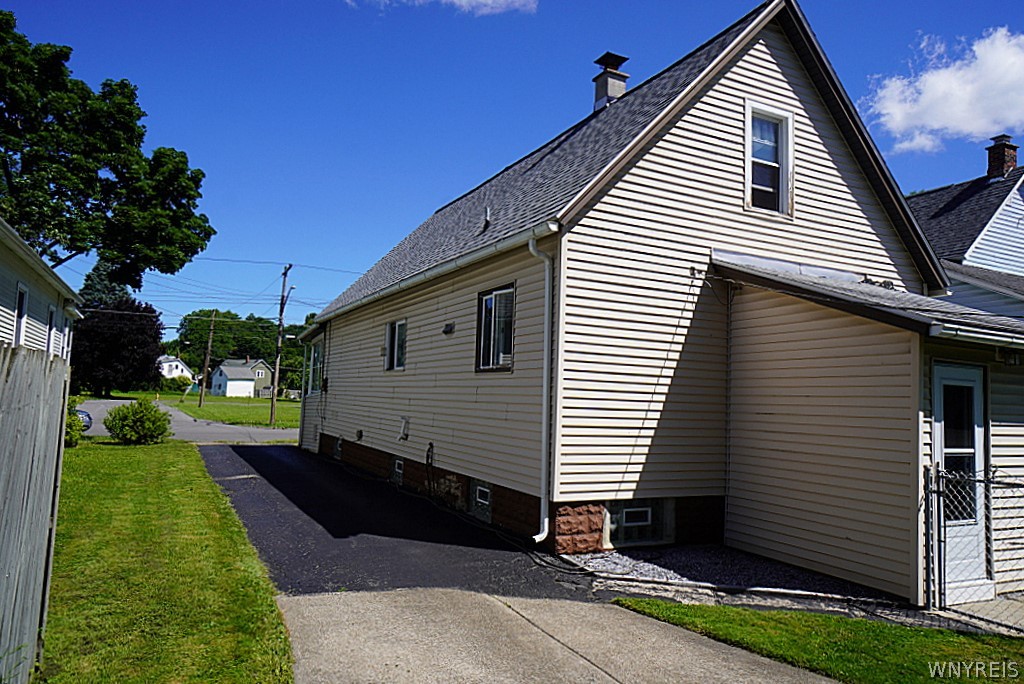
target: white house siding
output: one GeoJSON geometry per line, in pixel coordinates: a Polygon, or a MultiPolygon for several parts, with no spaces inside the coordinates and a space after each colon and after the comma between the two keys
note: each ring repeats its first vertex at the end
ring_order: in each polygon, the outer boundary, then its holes
{"type": "MultiPolygon", "coordinates": [[[[925,346],[926,362],[923,375],[923,402],[925,409],[923,428],[926,454],[931,455],[931,389],[932,367],[935,362],[970,364],[985,367],[988,398],[986,413],[989,444],[990,463],[999,479],[1024,483],[1024,367],[1008,365],[997,359],[994,348],[969,347],[935,342],[925,346]]],[[[1024,590],[1024,486],[992,489],[992,505],[993,565],[998,593],[1024,590]]]]}
{"type": "Polygon", "coordinates": [[[918,444],[920,343],[916,334],[777,293],[746,287],[734,297],[731,317],[729,468],[725,540],[729,545],[869,585],[917,601],[921,585],[921,467],[918,444]]]}
{"type": "Polygon", "coordinates": [[[965,264],[998,270],[1018,275],[1024,275],[1024,233],[1019,229],[1024,219],[1024,192],[1019,184],[1009,195],[1003,205],[977,239],[974,244],[964,257],[965,264]]]}
{"type": "MultiPolygon", "coordinates": [[[[429,442],[434,444],[434,465],[530,494],[539,495],[540,476],[544,265],[523,247],[358,308],[331,321],[326,335],[325,366],[329,402],[316,393],[305,398],[304,447],[315,450],[321,432],[353,442],[362,430],[361,444],[423,463],[429,442]],[[475,372],[478,293],[515,282],[514,370],[510,372],[475,372]],[[402,319],[407,321],[406,369],[398,371],[384,371],[385,324],[402,319]],[[408,441],[398,441],[403,418],[408,418],[408,441]],[[452,335],[441,334],[448,322],[456,326],[452,335]]],[[[557,248],[557,240],[540,241],[540,248],[553,253],[557,248]]]]}
{"type": "Polygon", "coordinates": [[[985,311],[1004,316],[1020,318],[1024,319],[1024,300],[953,279],[950,288],[951,294],[943,299],[960,305],[985,311]]]}
{"type": "Polygon", "coordinates": [[[48,326],[49,306],[55,308],[51,348],[56,354],[62,349],[64,316],[63,298],[57,289],[29,267],[4,245],[0,242],[0,344],[13,342],[15,326],[15,314],[19,283],[28,289],[28,302],[27,317],[23,344],[28,347],[45,350],[48,326]]]}
{"type": "Polygon", "coordinates": [[[770,27],[581,218],[564,239],[565,288],[560,335],[556,499],[566,500],[724,494],[725,488],[725,315],[720,300],[703,281],[713,248],[846,270],[920,293],[922,285],[914,265],[784,35],[770,27]],[[745,104],[747,99],[794,113],[794,217],[745,208],[745,104]]]}

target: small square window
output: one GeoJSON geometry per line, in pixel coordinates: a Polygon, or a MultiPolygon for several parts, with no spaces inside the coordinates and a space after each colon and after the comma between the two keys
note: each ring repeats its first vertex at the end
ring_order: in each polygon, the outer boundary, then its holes
{"type": "Polygon", "coordinates": [[[477,370],[511,370],[513,357],[513,341],[515,294],[513,284],[479,294],[477,336],[477,370]]]}
{"type": "Polygon", "coordinates": [[[407,324],[405,320],[391,322],[387,324],[386,331],[385,358],[385,370],[401,370],[405,368],[406,352],[406,336],[407,324]]]}

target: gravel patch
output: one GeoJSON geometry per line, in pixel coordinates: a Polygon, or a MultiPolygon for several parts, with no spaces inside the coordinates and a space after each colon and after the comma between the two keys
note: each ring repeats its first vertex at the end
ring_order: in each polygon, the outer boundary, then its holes
{"type": "Polygon", "coordinates": [[[654,596],[684,603],[741,606],[760,609],[804,610],[880,620],[907,625],[944,628],[975,632],[990,631],[991,627],[960,616],[921,610],[890,594],[854,583],[720,545],[702,545],[613,551],[563,557],[596,573],[595,590],[623,594],[654,596]]]}
{"type": "Polygon", "coordinates": [[[669,547],[660,549],[637,549],[577,555],[572,558],[594,572],[617,578],[706,584],[737,589],[764,589],[783,590],[887,601],[898,601],[892,595],[841,579],[825,575],[753,554],[718,545],[669,547]]]}

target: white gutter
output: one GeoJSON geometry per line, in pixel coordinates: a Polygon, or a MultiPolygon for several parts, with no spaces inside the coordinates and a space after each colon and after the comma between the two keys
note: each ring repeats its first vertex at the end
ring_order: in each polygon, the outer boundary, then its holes
{"type": "MultiPolygon", "coordinates": [[[[536,238],[529,238],[528,247],[531,254],[544,262],[545,275],[544,284],[543,370],[542,423],[540,510],[540,530],[532,539],[537,543],[544,541],[549,533],[550,446],[550,438],[552,329],[551,304],[553,291],[553,257],[537,249],[536,238]]],[[[557,223],[553,229],[557,231],[557,223]]]]}
{"type": "MultiPolygon", "coordinates": [[[[320,324],[337,317],[351,310],[439,276],[455,271],[499,253],[519,247],[537,238],[557,232],[561,225],[555,220],[546,220],[533,227],[477,249],[465,254],[427,269],[328,313],[316,319],[314,324],[320,324]]],[[[304,337],[308,331],[299,336],[304,337]]]]}
{"type": "Polygon", "coordinates": [[[1003,333],[988,331],[947,323],[932,325],[931,336],[947,339],[954,339],[989,345],[995,345],[1020,349],[1024,349],[1024,335],[1018,335],[1010,333],[1003,333]]]}

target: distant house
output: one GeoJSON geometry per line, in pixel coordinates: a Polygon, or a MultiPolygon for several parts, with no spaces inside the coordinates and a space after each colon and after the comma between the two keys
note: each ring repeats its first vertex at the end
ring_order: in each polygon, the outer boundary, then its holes
{"type": "Polygon", "coordinates": [[[27,682],[41,646],[48,590],[65,419],[71,343],[74,322],[81,317],[76,308],[80,301],[74,291],[5,223],[0,220],[0,494],[0,680],[7,682],[27,682]]]}
{"type": "Polygon", "coordinates": [[[1008,134],[992,137],[992,145],[985,149],[988,153],[986,173],[973,179],[907,196],[907,202],[951,279],[950,301],[1010,316],[1024,317],[1024,204],[1024,168],[1017,165],[1017,147],[1008,134]]]}
{"type": "Polygon", "coordinates": [[[253,360],[247,359],[227,359],[214,372],[211,377],[211,394],[215,396],[257,397],[266,395],[272,383],[272,368],[262,359],[253,360]]]}
{"type": "Polygon", "coordinates": [[[186,377],[194,383],[196,377],[190,367],[177,357],[167,355],[163,355],[158,358],[158,362],[162,376],[166,378],[182,377],[186,377]]]}
{"type": "Polygon", "coordinates": [[[948,604],[1024,589],[1022,544],[988,557],[994,501],[980,485],[990,458],[1003,468],[1024,468],[1024,368],[1003,362],[1009,351],[1024,349],[1024,322],[942,300],[950,283],[795,0],[770,0],[650,79],[627,91],[622,56],[601,56],[593,113],[433,214],[323,310],[303,335],[308,351],[300,445],[438,498],[496,525],[568,553],[672,542],[717,542],[848,579],[921,603],[939,593],[948,604]],[[929,508],[933,477],[953,477],[946,492],[962,495],[958,505],[929,508]]]}

